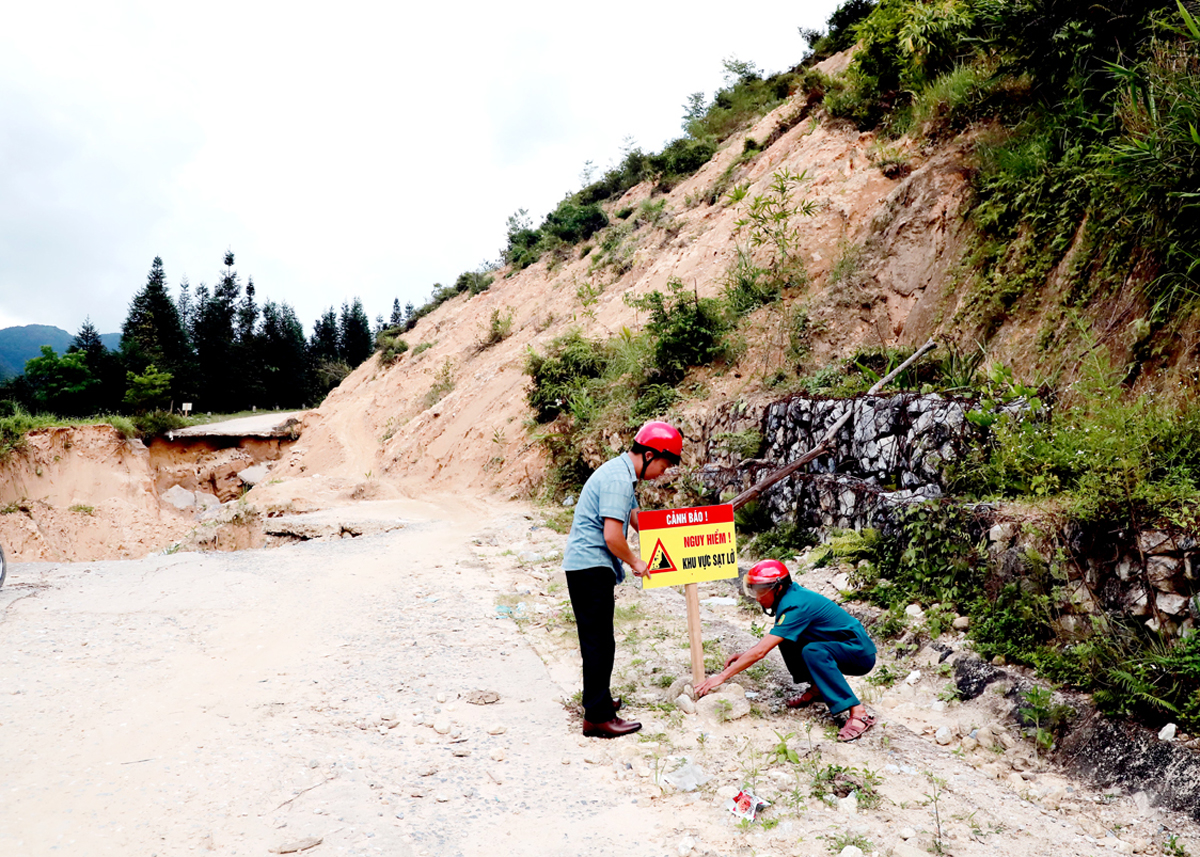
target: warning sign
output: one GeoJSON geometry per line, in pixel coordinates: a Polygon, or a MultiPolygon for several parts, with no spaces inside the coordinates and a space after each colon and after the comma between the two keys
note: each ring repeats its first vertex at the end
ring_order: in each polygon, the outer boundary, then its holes
{"type": "Polygon", "coordinates": [[[674,571],[678,570],[671,560],[660,538],[656,543],[647,562],[649,571],[656,573],[674,571]]]}
{"type": "Polygon", "coordinates": [[[737,577],[737,552],[732,505],[723,505],[670,510],[639,511],[641,556],[647,561],[649,574],[643,578],[643,588],[653,588],[737,577]]]}

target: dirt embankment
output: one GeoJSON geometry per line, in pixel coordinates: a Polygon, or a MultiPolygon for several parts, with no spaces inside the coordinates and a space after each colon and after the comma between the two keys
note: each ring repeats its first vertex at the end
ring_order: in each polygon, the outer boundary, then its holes
{"type": "Polygon", "coordinates": [[[137,558],[172,546],[198,540],[207,546],[230,549],[249,546],[253,541],[217,532],[227,522],[218,522],[211,533],[203,532],[206,512],[215,520],[217,506],[239,500],[246,487],[238,474],[249,466],[278,459],[286,442],[274,439],[229,440],[229,445],[207,440],[153,441],[148,449],[140,440],[126,438],[110,425],[100,425],[40,429],[29,434],[23,447],[12,453],[0,466],[0,539],[12,561],[54,560],[59,561],[137,558]],[[163,498],[176,485],[202,501],[180,509],[163,498]]]}

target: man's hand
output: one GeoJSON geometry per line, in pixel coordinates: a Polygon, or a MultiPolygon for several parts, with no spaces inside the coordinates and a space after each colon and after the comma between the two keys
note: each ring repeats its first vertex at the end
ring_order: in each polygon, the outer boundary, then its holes
{"type": "Polygon", "coordinates": [[[724,665],[726,669],[735,661],[740,657],[742,653],[738,653],[728,657],[724,665]]]}
{"type": "Polygon", "coordinates": [[[694,690],[697,700],[711,691],[722,683],[717,676],[713,676],[706,679],[694,688],[694,690]]]}
{"type": "Polygon", "coordinates": [[[634,575],[638,577],[646,577],[649,573],[647,563],[639,558],[635,556],[633,560],[630,564],[634,575]]]}

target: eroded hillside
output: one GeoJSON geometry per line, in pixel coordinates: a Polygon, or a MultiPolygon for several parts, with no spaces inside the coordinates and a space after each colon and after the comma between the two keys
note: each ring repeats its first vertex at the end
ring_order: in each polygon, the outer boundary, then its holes
{"type": "MultiPolygon", "coordinates": [[[[816,205],[814,214],[792,219],[809,284],[748,318],[744,330],[746,346],[734,364],[704,375],[704,400],[693,404],[695,439],[704,412],[725,401],[762,394],[764,378],[787,363],[780,332],[783,311],[805,302],[813,331],[809,363],[820,366],[865,346],[893,347],[920,343],[943,328],[954,309],[954,295],[946,295],[947,270],[958,260],[958,214],[967,192],[963,154],[958,145],[910,158],[911,174],[890,179],[880,167],[877,139],[808,109],[805,95],[798,95],[734,138],[704,167],[663,195],[645,182],[607,206],[612,224],[585,256],[576,247],[517,272],[502,271],[488,291],[447,301],[404,335],[411,349],[389,367],[374,358],[355,372],[305,419],[303,435],[287,461],[273,471],[273,478],[374,496],[394,485],[404,491],[496,490],[515,495],[535,493],[546,466],[527,423],[525,359],[529,349],[540,350],[572,328],[601,339],[640,329],[647,319],[626,302],[678,280],[701,297],[718,295],[740,248],[750,248],[746,233],[736,225],[746,209],[713,189],[748,183],[747,199],[766,192],[779,170],[806,175],[797,194],[816,205]],[[493,313],[512,314],[511,334],[496,344],[484,347],[493,313]],[[742,158],[746,139],[772,142],[749,161],[742,158]],[[621,221],[615,214],[629,208],[639,213],[621,221]]],[[[256,488],[253,496],[266,502],[307,492],[293,485],[256,488]]],[[[769,256],[769,248],[756,249],[757,260],[769,256]]]]}

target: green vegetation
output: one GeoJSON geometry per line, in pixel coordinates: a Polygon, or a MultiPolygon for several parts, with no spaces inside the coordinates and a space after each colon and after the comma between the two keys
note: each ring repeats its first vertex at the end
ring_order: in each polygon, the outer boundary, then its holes
{"type": "MultiPolygon", "coordinates": [[[[162,416],[189,401],[197,412],[220,413],[266,407],[294,408],[314,404],[371,354],[372,327],[360,300],[343,304],[340,315],[331,308],[316,321],[310,341],[290,305],[271,301],[258,305],[253,280],[242,281],[234,266],[234,254],[227,252],[215,286],[191,288],[186,279],[180,283],[176,299],[171,297],[162,258],[153,259],[145,285],[135,292],[122,328],[120,349],[108,350],[92,322],[86,319],[63,354],[44,344],[39,355],[27,361],[23,373],[0,384],[0,398],[10,415],[16,411],[45,415],[54,423],[67,419],[107,420],[102,414],[123,414],[141,423],[137,431],[148,436],[178,425],[162,416]]],[[[393,312],[395,326],[401,322],[398,303],[393,312]]],[[[382,317],[375,332],[382,333],[382,317]]]]}
{"type": "Polygon", "coordinates": [[[831,17],[829,35],[808,34],[817,59],[848,41],[861,43],[848,74],[824,83],[824,103],[830,114],[891,135],[906,133],[934,140],[983,126],[975,142],[974,198],[968,219],[977,236],[965,264],[972,293],[962,320],[977,324],[986,338],[1027,298],[1043,290],[1049,273],[1075,245],[1080,260],[1069,272],[1070,286],[1059,299],[1065,307],[1082,307],[1098,295],[1116,293],[1136,269],[1151,306],[1151,330],[1182,322],[1194,307],[1200,273],[1200,135],[1200,29],[1193,10],[1178,0],[1122,0],[1103,6],[1075,6],[1038,1],[948,0],[937,3],[853,0],[831,17]]]}
{"type": "Polygon", "coordinates": [[[118,415],[100,415],[84,418],[63,418],[48,414],[31,415],[11,402],[0,402],[0,461],[25,444],[26,435],[31,431],[62,426],[105,424],[111,425],[126,438],[150,438],[164,434],[168,431],[196,424],[201,421],[186,419],[172,412],[154,411],[129,417],[118,415]]]}
{"type": "Polygon", "coordinates": [[[380,356],[381,365],[388,366],[398,361],[409,349],[408,343],[401,336],[405,329],[402,324],[385,328],[375,333],[375,350],[380,356]]]}
{"type": "Polygon", "coordinates": [[[814,771],[811,787],[810,796],[822,800],[835,797],[841,799],[855,793],[859,809],[872,809],[880,804],[882,797],[878,792],[878,786],[882,783],[882,779],[865,767],[861,769],[831,764],[814,771]]]}
{"type": "Polygon", "coordinates": [[[456,387],[455,368],[452,360],[447,358],[436,373],[433,383],[423,399],[424,408],[430,408],[442,399],[456,387]]]}
{"type": "MultiPolygon", "coordinates": [[[[1007,580],[988,567],[981,543],[983,523],[959,506],[948,502],[912,506],[902,518],[895,539],[859,540],[862,548],[876,545],[870,560],[872,574],[860,579],[862,597],[890,610],[872,631],[879,638],[895,637],[904,627],[903,606],[912,602],[942,605],[927,612],[927,631],[932,637],[948,629],[951,608],[971,617],[970,635],[982,657],[1004,656],[1009,662],[1031,664],[1046,678],[1092,693],[1101,710],[1113,715],[1135,715],[1151,721],[1169,718],[1190,729],[1200,724],[1200,637],[1193,635],[1177,641],[1139,624],[1127,623],[1099,614],[1093,617],[1090,633],[1065,645],[1057,639],[1055,623],[1064,609],[1068,559],[1061,549],[1049,562],[1034,552],[1026,555],[1020,576],[1007,580]]],[[[1034,698],[1034,728],[1057,730],[1064,720],[1061,708],[1042,712],[1034,698]]],[[[895,677],[881,673],[872,683],[886,684],[895,677]]]]}
{"type": "Polygon", "coordinates": [[[689,367],[709,364],[729,356],[729,344],[724,337],[730,328],[729,316],[723,303],[714,298],[700,298],[696,291],[689,293],[680,279],[674,278],[668,282],[669,293],[665,295],[656,290],[642,297],[628,301],[633,308],[650,313],[646,327],[652,341],[651,359],[657,376],[670,385],[678,384],[689,367]]]}
{"type": "Polygon", "coordinates": [[[503,311],[499,308],[495,308],[492,312],[489,322],[484,329],[480,345],[481,349],[490,347],[499,343],[512,334],[513,312],[510,308],[503,311]]]}
{"type": "Polygon", "coordinates": [[[1018,715],[1021,720],[1029,729],[1030,735],[1034,740],[1039,752],[1048,752],[1054,748],[1056,736],[1061,734],[1074,711],[1067,705],[1053,703],[1053,692],[1041,687],[1034,687],[1023,695],[1024,705],[1019,708],[1018,715]]]}

